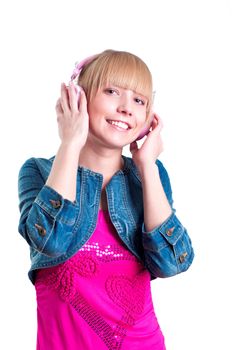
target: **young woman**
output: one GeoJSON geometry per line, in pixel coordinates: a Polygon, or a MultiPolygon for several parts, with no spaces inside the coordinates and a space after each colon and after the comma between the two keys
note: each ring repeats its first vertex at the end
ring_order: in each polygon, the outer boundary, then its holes
{"type": "Polygon", "coordinates": [[[76,67],[69,86],[62,84],[60,97],[57,102],[56,109],[59,132],[61,143],[56,156],[49,159],[33,158],[26,161],[20,170],[19,177],[20,222],[19,231],[30,245],[31,265],[29,276],[36,289],[38,320],[37,350],[140,349],[165,350],[164,339],[156,317],[152,300],[150,281],[158,277],[169,277],[184,271],[191,265],[194,255],[188,233],[175,214],[169,177],[158,157],[162,151],[161,131],[163,122],[152,110],[152,78],[149,70],[143,61],[132,53],[108,50],[82,61],[76,67]],[[122,155],[123,147],[129,144],[132,158],[122,155]],[[136,141],[146,133],[140,149],[136,141]]]}

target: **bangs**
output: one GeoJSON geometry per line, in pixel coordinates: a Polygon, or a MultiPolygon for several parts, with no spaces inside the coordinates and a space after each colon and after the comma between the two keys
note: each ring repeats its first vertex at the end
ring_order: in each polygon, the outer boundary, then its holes
{"type": "Polygon", "coordinates": [[[112,85],[131,90],[145,97],[148,101],[147,106],[147,110],[150,111],[152,100],[152,79],[150,71],[144,62],[136,56],[127,52],[108,50],[102,53],[92,62],[84,68],[79,78],[79,84],[83,87],[87,94],[87,98],[91,99],[96,93],[101,88],[108,85],[112,85]]]}

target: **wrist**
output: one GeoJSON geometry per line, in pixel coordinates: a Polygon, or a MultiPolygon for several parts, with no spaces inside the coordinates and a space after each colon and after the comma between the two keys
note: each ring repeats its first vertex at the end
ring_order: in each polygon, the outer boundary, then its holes
{"type": "Polygon", "coordinates": [[[76,153],[80,153],[82,147],[81,146],[78,142],[73,140],[74,141],[69,141],[71,140],[66,141],[62,140],[60,144],[60,149],[62,149],[67,151],[71,150],[69,151],[75,151],[76,153]]]}
{"type": "Polygon", "coordinates": [[[158,175],[159,172],[157,164],[154,162],[150,162],[142,165],[137,166],[137,167],[139,171],[141,176],[146,176],[146,174],[148,174],[152,173],[154,176],[154,173],[157,173],[158,175]]]}
{"type": "Polygon", "coordinates": [[[71,142],[65,143],[67,142],[61,142],[58,152],[60,158],[61,157],[62,159],[66,159],[66,161],[73,163],[77,163],[78,165],[80,153],[81,149],[80,146],[75,143],[69,143],[71,142]]]}

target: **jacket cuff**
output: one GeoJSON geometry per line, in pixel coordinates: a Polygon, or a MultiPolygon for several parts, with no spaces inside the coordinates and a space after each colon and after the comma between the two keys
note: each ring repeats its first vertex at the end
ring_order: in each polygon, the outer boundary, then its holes
{"type": "Polygon", "coordinates": [[[155,250],[158,251],[164,248],[165,246],[170,245],[175,245],[183,233],[184,228],[176,216],[174,212],[161,224],[161,225],[157,227],[150,231],[146,231],[144,222],[142,228],[143,237],[143,241],[146,247],[146,249],[149,249],[149,245],[151,249],[151,250],[155,250]],[[151,247],[149,243],[153,243],[152,244],[151,247]]]}
{"type": "Polygon", "coordinates": [[[173,276],[188,269],[192,262],[194,257],[194,252],[191,243],[191,241],[186,230],[173,212],[169,218],[162,224],[149,232],[145,232],[145,225],[142,226],[143,236],[143,245],[145,252],[145,259],[148,269],[153,276],[158,277],[168,277],[173,276]]]}
{"type": "Polygon", "coordinates": [[[73,225],[75,221],[78,209],[78,205],[76,201],[73,202],[67,199],[65,199],[56,191],[50,187],[45,185],[39,193],[34,202],[41,207],[46,213],[54,219],[68,225],[73,225]]]}

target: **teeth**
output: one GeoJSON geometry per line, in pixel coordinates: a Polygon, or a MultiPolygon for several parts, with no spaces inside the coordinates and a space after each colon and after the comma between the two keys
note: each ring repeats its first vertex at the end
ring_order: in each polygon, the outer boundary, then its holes
{"type": "Polygon", "coordinates": [[[121,128],[125,129],[125,130],[129,128],[128,125],[122,122],[114,121],[109,120],[109,124],[110,122],[111,124],[119,126],[121,128]]]}

